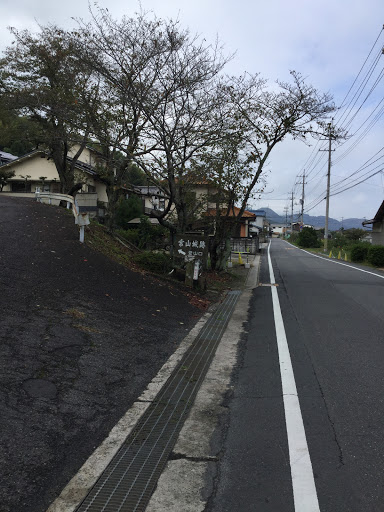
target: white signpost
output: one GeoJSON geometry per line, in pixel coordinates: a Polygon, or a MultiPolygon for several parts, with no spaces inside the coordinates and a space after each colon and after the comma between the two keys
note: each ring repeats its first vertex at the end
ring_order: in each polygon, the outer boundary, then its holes
{"type": "Polygon", "coordinates": [[[175,237],[174,246],[175,251],[178,256],[183,258],[186,264],[186,284],[189,286],[193,286],[193,281],[197,281],[199,278],[200,270],[203,265],[203,260],[207,258],[208,252],[208,245],[207,240],[204,236],[191,234],[185,234],[183,235],[179,235],[175,237]]]}
{"type": "Polygon", "coordinates": [[[80,229],[80,239],[79,239],[81,243],[84,243],[84,238],[85,226],[90,224],[89,213],[86,212],[82,212],[75,216],[75,224],[78,224],[80,229]]]}

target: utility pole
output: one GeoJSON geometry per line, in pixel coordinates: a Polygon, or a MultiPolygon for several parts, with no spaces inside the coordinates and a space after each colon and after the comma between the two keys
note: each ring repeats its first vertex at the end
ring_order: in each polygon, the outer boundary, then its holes
{"type": "MultiPolygon", "coordinates": [[[[302,198],[300,199],[301,205],[301,222],[302,228],[304,225],[304,221],[303,217],[304,213],[304,201],[305,193],[304,195],[305,187],[305,183],[306,185],[305,178],[305,169],[302,176],[298,176],[299,178],[301,177],[303,178],[302,185],[302,198]]],[[[296,184],[301,184],[301,182],[300,182],[296,184]]]]}
{"type": "MultiPolygon", "coordinates": [[[[331,147],[332,139],[332,123],[328,123],[328,139],[329,143],[328,148],[328,163],[327,182],[326,206],[325,226],[324,241],[324,252],[327,252],[328,248],[328,231],[329,209],[330,183],[331,161],[331,155],[332,151],[331,147]]],[[[321,151],[327,151],[327,150],[318,150],[321,151]]]]}
{"type": "Polygon", "coordinates": [[[294,194],[292,190],[291,195],[291,236],[293,232],[293,214],[294,198],[294,194]]]}
{"type": "Polygon", "coordinates": [[[285,227],[284,236],[285,234],[284,238],[287,238],[287,222],[288,210],[288,206],[286,206],[285,208],[284,206],[285,218],[285,227]]]}

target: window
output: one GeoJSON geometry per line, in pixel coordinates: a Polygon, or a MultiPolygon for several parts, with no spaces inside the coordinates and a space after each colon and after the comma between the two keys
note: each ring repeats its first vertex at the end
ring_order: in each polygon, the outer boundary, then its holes
{"type": "Polygon", "coordinates": [[[28,182],[23,181],[19,182],[12,182],[11,187],[12,185],[12,192],[31,192],[31,182],[28,182]]]}

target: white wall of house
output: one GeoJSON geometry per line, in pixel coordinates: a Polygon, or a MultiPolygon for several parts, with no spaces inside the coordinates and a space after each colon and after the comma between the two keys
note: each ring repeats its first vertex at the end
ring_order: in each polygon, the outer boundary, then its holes
{"type": "Polygon", "coordinates": [[[281,234],[285,233],[285,232],[287,228],[286,226],[281,224],[282,225],[272,225],[271,228],[273,232],[273,233],[277,234],[281,234]]]}
{"type": "Polygon", "coordinates": [[[15,172],[15,176],[9,179],[7,185],[5,185],[3,191],[6,192],[10,192],[15,189],[12,187],[12,183],[24,181],[26,176],[29,176],[28,181],[30,182],[31,192],[35,192],[36,187],[41,187],[41,182],[40,177],[45,177],[47,182],[55,182],[59,183],[59,178],[53,161],[41,157],[40,154],[35,154],[23,159],[15,161],[7,165],[6,168],[15,172]]]}
{"type": "Polygon", "coordinates": [[[216,203],[209,201],[211,195],[215,194],[216,190],[209,186],[204,184],[198,184],[193,187],[193,191],[196,195],[196,203],[201,205],[205,212],[209,208],[216,208],[216,203]]]}
{"type": "MultiPolygon", "coordinates": [[[[104,161],[99,153],[89,147],[85,147],[82,152],[79,158],[80,161],[86,163],[94,168],[98,165],[104,165],[104,161]]],[[[73,158],[76,154],[80,147],[80,144],[75,144],[69,149],[68,154],[69,157],[73,158]]]]}
{"type": "MultiPolygon", "coordinates": [[[[42,153],[36,153],[14,161],[6,166],[6,168],[15,172],[15,176],[9,179],[7,184],[3,189],[3,193],[18,192],[25,192],[25,177],[28,176],[27,185],[27,189],[32,195],[37,191],[41,191],[60,192],[60,180],[54,163],[52,159],[48,160],[42,153]],[[45,177],[44,186],[42,182],[41,177],[45,177]]],[[[82,192],[92,192],[96,191],[98,194],[98,200],[107,203],[106,185],[96,181],[93,176],[76,168],[76,172],[80,179],[85,182],[82,192]]]]}

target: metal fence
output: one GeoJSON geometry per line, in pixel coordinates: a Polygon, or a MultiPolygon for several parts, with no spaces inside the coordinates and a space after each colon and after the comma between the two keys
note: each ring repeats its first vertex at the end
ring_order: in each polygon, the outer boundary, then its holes
{"type": "Polygon", "coordinates": [[[233,237],[231,240],[231,250],[234,252],[239,252],[243,253],[256,254],[259,250],[259,237],[247,238],[237,238],[233,237]]]}

